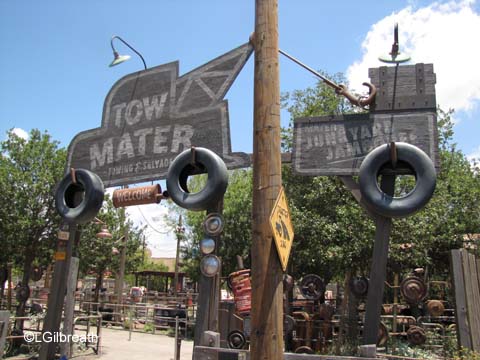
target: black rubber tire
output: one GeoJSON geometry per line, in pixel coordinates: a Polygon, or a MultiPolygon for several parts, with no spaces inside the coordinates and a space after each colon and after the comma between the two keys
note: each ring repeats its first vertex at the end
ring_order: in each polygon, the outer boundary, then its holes
{"type": "Polygon", "coordinates": [[[99,176],[94,173],[84,169],[75,169],[75,175],[77,183],[74,184],[70,173],[65,176],[58,185],[57,190],[55,195],[56,209],[63,219],[69,223],[83,224],[93,220],[102,206],[104,197],[104,188],[103,183],[99,176]],[[83,199],[79,196],[84,192],[83,199]]]}
{"type": "Polygon", "coordinates": [[[179,206],[188,210],[197,211],[207,210],[211,206],[216,204],[223,196],[226,190],[228,183],[228,174],[226,166],[222,159],[212,151],[205,148],[195,148],[195,163],[192,167],[191,160],[191,150],[186,150],[177,156],[170,165],[167,176],[166,184],[170,198],[179,206]],[[187,185],[188,176],[207,172],[208,178],[205,187],[197,193],[189,193],[187,185]]]}
{"type": "Polygon", "coordinates": [[[426,205],[432,196],[434,192],[436,184],[436,172],[433,164],[431,160],[422,150],[415,146],[407,143],[397,142],[396,145],[398,162],[404,162],[412,168],[416,179],[416,184],[413,190],[403,197],[395,197],[388,195],[381,190],[378,184],[377,179],[379,173],[384,166],[390,162],[390,146],[386,144],[380,146],[371,151],[365,158],[360,166],[359,175],[359,182],[361,194],[366,202],[370,204],[376,213],[385,217],[405,217],[418,211],[426,205]]]}

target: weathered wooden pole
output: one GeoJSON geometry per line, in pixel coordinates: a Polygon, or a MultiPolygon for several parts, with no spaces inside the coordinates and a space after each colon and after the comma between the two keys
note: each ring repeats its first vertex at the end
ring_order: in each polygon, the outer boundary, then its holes
{"type": "Polygon", "coordinates": [[[282,183],[281,174],[280,125],[280,101],[278,47],[278,0],[256,0],[255,31],[252,39],[255,49],[254,94],[253,191],[252,228],[252,267],[251,360],[261,359],[276,360],[283,359],[283,301],[282,270],[273,239],[269,218],[282,183]]]}
{"type": "MultiPolygon", "coordinates": [[[[57,249],[55,253],[55,262],[51,286],[47,304],[47,312],[44,320],[42,333],[54,336],[55,334],[59,332],[61,321],[66,290],[67,286],[66,281],[74,244],[77,233],[77,224],[63,224],[58,234],[57,249]]],[[[42,342],[39,354],[39,360],[54,360],[58,342],[50,341],[52,342],[42,342]]]]}
{"type": "MultiPolygon", "coordinates": [[[[384,290],[384,283],[386,279],[387,263],[388,258],[389,240],[392,224],[392,219],[377,215],[375,218],[376,230],[369,284],[367,298],[363,338],[364,345],[377,344],[384,290]]],[[[395,175],[383,175],[380,186],[383,192],[393,197],[395,184],[395,175]]]]}

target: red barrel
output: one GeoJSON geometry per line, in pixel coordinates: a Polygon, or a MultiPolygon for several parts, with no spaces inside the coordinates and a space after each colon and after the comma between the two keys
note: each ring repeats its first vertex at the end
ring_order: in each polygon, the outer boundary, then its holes
{"type": "Polygon", "coordinates": [[[231,285],[234,296],[235,304],[237,313],[245,316],[250,314],[251,308],[251,292],[250,269],[244,269],[233,273],[229,275],[229,281],[231,285]]]}

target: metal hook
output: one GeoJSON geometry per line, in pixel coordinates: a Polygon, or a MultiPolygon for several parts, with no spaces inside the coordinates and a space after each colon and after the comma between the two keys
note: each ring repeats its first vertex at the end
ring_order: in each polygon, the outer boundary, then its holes
{"type": "Polygon", "coordinates": [[[345,96],[349,100],[352,105],[362,107],[360,108],[366,109],[366,106],[372,103],[376,95],[377,89],[372,83],[365,82],[361,85],[367,86],[369,89],[369,93],[368,97],[357,97],[351,94],[348,90],[345,85],[341,84],[338,86],[342,89],[336,90],[337,94],[345,96]]]}

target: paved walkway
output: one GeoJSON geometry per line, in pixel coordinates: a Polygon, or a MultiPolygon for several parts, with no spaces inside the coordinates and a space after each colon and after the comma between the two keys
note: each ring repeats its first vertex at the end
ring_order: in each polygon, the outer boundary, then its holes
{"type": "MultiPolygon", "coordinates": [[[[132,332],[130,342],[129,339],[129,332],[122,330],[115,330],[107,328],[102,328],[102,343],[100,356],[93,355],[83,356],[79,354],[73,357],[74,360],[133,360],[167,360],[174,359],[174,352],[175,338],[164,335],[156,335],[136,332],[132,332]]],[[[192,360],[193,341],[182,341],[180,360],[192,360]]]]}

